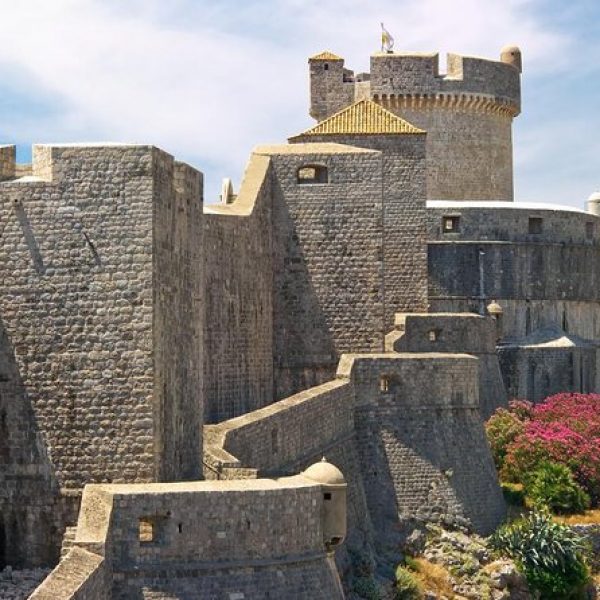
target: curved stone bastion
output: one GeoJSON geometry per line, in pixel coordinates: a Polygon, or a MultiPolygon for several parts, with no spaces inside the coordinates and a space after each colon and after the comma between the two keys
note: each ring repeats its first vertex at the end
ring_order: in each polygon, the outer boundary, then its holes
{"type": "MultiPolygon", "coordinates": [[[[216,479],[289,474],[307,466],[323,453],[348,476],[348,551],[359,552],[399,546],[411,529],[427,521],[468,528],[484,535],[492,532],[505,516],[505,506],[484,429],[479,406],[479,359],[470,355],[423,351],[343,355],[335,379],[248,414],[205,428],[205,474],[216,479]]],[[[335,555],[341,574],[348,568],[346,549],[335,555]]]]}
{"type": "Polygon", "coordinates": [[[323,460],[298,475],[277,480],[266,479],[158,484],[91,484],[84,490],[74,546],[58,566],[33,594],[31,600],[128,600],[134,598],[204,598],[234,600],[271,598],[341,600],[344,596],[331,555],[346,535],[346,482],[340,470],[323,460]]]}

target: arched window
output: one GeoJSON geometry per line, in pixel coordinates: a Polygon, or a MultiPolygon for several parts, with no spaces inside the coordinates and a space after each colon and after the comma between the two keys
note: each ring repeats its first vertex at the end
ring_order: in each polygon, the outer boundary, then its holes
{"type": "Polygon", "coordinates": [[[306,165],[299,168],[297,172],[297,184],[323,184],[329,182],[327,166],[319,165],[306,165]]]}

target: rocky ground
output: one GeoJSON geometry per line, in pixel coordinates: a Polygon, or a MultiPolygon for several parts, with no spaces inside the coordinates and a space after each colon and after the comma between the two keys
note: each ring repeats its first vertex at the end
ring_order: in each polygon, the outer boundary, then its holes
{"type": "Polygon", "coordinates": [[[0,600],[26,600],[34,590],[49,573],[50,569],[29,569],[17,570],[7,566],[4,570],[0,571],[0,600]]]}
{"type": "MultiPolygon", "coordinates": [[[[428,563],[439,566],[448,573],[449,585],[456,599],[463,598],[471,600],[487,599],[492,600],[526,600],[531,598],[525,578],[517,570],[513,562],[507,559],[493,560],[485,541],[480,537],[457,532],[451,532],[435,527],[429,527],[423,549],[421,570],[426,572],[428,563]]],[[[432,595],[430,590],[429,598],[444,598],[443,591],[441,595],[432,595]]]]}
{"type": "MultiPolygon", "coordinates": [[[[425,531],[416,530],[409,537],[404,548],[406,565],[421,583],[425,600],[532,600],[525,578],[517,571],[515,564],[511,560],[494,558],[484,539],[478,536],[457,531],[447,531],[438,526],[428,525],[425,531]]],[[[360,578],[359,585],[348,596],[348,600],[395,600],[414,597],[397,595],[389,577],[381,577],[376,570],[370,576],[360,578]]],[[[593,589],[589,590],[588,599],[600,598],[600,586],[595,593],[593,589]]]]}

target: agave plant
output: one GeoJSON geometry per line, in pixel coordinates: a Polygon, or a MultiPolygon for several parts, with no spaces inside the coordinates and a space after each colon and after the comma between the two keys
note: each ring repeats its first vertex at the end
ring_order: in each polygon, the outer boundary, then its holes
{"type": "Polygon", "coordinates": [[[589,577],[589,572],[585,563],[586,545],[583,539],[568,526],[554,522],[549,512],[545,510],[533,512],[519,521],[503,526],[491,537],[490,542],[493,548],[514,560],[519,568],[526,576],[531,587],[539,589],[543,592],[550,592],[550,596],[543,593],[542,598],[550,597],[554,598],[567,597],[562,594],[585,584],[589,577]]]}

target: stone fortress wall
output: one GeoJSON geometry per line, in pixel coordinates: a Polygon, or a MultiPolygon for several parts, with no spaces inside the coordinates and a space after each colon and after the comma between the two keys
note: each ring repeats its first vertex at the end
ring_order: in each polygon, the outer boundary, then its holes
{"type": "Polygon", "coordinates": [[[204,377],[205,419],[209,424],[254,410],[271,402],[273,395],[273,281],[272,182],[270,157],[252,154],[235,204],[205,205],[203,247],[205,316],[204,323],[204,377]]]}
{"type": "Polygon", "coordinates": [[[496,409],[507,404],[508,398],[504,388],[499,359],[496,350],[496,346],[500,333],[497,321],[492,317],[479,315],[472,313],[433,313],[417,314],[401,313],[396,315],[396,329],[386,336],[386,351],[428,353],[470,354],[478,359],[479,399],[480,414],[486,421],[496,409]]]}
{"type": "Polygon", "coordinates": [[[483,534],[491,533],[504,518],[505,507],[479,411],[479,384],[477,358],[468,355],[431,353],[389,353],[391,354],[345,355],[340,362],[338,376],[350,377],[355,389],[355,417],[362,478],[370,515],[381,544],[395,531],[399,520],[436,521],[442,523],[467,526],[483,534]]]}
{"type": "Polygon", "coordinates": [[[371,56],[370,73],[357,75],[345,68],[343,59],[330,53],[323,53],[309,59],[311,90],[311,115],[321,121],[360,98],[369,98],[427,132],[427,198],[442,200],[513,200],[512,149],[512,120],[520,111],[520,84],[521,56],[518,48],[508,47],[502,50],[501,61],[448,54],[446,74],[440,74],[438,53],[377,53],[371,56]]]}
{"type": "MultiPolygon", "coordinates": [[[[511,121],[520,109],[520,52],[509,47],[500,62],[450,55],[447,75],[439,75],[436,55],[383,54],[372,57],[371,73],[354,76],[337,56],[325,52],[311,59],[312,114],[322,121],[338,110],[327,133],[310,130],[290,139],[291,144],[256,148],[252,155],[239,194],[202,210],[202,175],[151,146],[37,146],[32,167],[15,166],[13,146],[0,148],[0,319],[0,463],[5,492],[0,492],[0,560],[51,561],[66,522],[72,523],[83,483],[102,482],[86,489],[75,546],[37,593],[55,598],[53,585],[80,575],[80,599],[117,598],[135,594],[159,600],[193,594],[210,597],[223,588],[231,600],[288,591],[288,596],[342,597],[319,533],[328,505],[322,487],[293,478],[283,483],[258,478],[297,474],[324,454],[348,477],[348,547],[377,556],[424,519],[489,532],[503,519],[504,506],[481,419],[515,391],[534,396],[556,385],[598,387],[596,278],[597,217],[537,207],[534,217],[489,200],[512,200],[511,121]],[[205,422],[204,483],[150,484],[201,477],[201,423],[205,422]],[[558,367],[567,377],[544,381],[558,367]],[[381,107],[426,128],[421,131],[381,107]],[[495,319],[484,316],[495,305],[495,319]]],[[[349,554],[335,554],[340,572],[348,568],[349,554]]]]}
{"type": "Polygon", "coordinates": [[[421,136],[405,135],[387,143],[369,143],[365,137],[312,136],[278,151],[283,154],[272,156],[282,195],[276,222],[283,262],[275,267],[276,310],[275,347],[281,382],[276,392],[277,399],[332,378],[341,353],[357,348],[361,351],[381,351],[396,309],[415,310],[424,306],[426,291],[421,276],[425,269],[423,185],[424,162],[424,141],[421,136]],[[320,184],[298,184],[297,169],[312,161],[327,167],[328,182],[320,184]],[[313,147],[313,142],[320,144],[335,142],[330,155],[309,157],[305,152],[313,147]],[[339,148],[354,148],[355,155],[339,148]],[[419,252],[419,238],[423,241],[423,253],[419,252]],[[411,248],[407,246],[406,239],[411,239],[411,248]]]}
{"type": "Polygon", "coordinates": [[[536,203],[487,205],[452,202],[430,202],[428,206],[429,297],[432,311],[458,311],[476,310],[481,293],[479,260],[483,263],[485,296],[498,300],[504,310],[503,321],[503,336],[510,338],[522,338],[539,328],[554,322],[568,332],[590,339],[600,339],[600,320],[596,314],[600,295],[600,217],[575,209],[564,209],[536,203]],[[457,218],[456,229],[444,232],[443,223],[446,218],[457,218]]]}
{"type": "Polygon", "coordinates": [[[0,181],[0,341],[0,422],[3,428],[2,477],[6,483],[1,498],[3,554],[15,561],[46,562],[43,548],[57,547],[71,507],[63,507],[90,481],[145,481],[200,477],[202,356],[201,268],[199,260],[202,209],[200,197],[201,174],[151,146],[116,145],[60,146],[34,146],[32,176],[0,181]],[[42,507],[52,512],[53,518],[41,518],[42,507]]]}
{"type": "MultiPolygon", "coordinates": [[[[373,149],[326,141],[255,148],[238,197],[233,203],[207,206],[204,224],[206,289],[205,348],[206,421],[217,422],[252,410],[333,378],[340,354],[353,350],[381,351],[397,310],[423,310],[426,305],[426,271],[424,178],[424,143],[420,136],[395,136],[403,138],[373,149]],[[304,183],[297,176],[302,168],[316,165],[327,173],[327,181],[304,183]]],[[[364,146],[363,138],[354,140],[364,146]]]]}
{"type": "Polygon", "coordinates": [[[275,590],[285,598],[303,598],[342,599],[343,595],[334,564],[327,556],[328,543],[338,544],[345,537],[345,483],[343,479],[316,481],[324,473],[342,474],[329,465],[318,464],[299,475],[278,480],[259,479],[231,481],[133,485],[88,485],[84,492],[74,548],[32,596],[34,600],[51,598],[91,600],[143,598],[162,600],[187,597],[225,599],[266,598],[275,590]]]}
{"type": "MultiPolygon", "coordinates": [[[[478,359],[472,356],[445,353],[415,352],[355,355],[342,355],[336,380],[305,391],[249,414],[206,427],[205,471],[207,476],[222,479],[233,477],[281,476],[300,470],[323,454],[348,476],[348,545],[352,551],[372,551],[379,545],[385,546],[393,532],[397,544],[404,524],[434,519],[444,523],[470,527],[482,533],[490,532],[504,516],[504,505],[479,412],[479,386],[478,359]]],[[[346,552],[337,552],[336,559],[342,573],[348,566],[346,552]]]]}
{"type": "MultiPolygon", "coordinates": [[[[384,316],[379,328],[371,330],[380,333],[369,349],[376,351],[383,347],[383,338],[394,322],[394,315],[400,311],[416,311],[425,309],[427,305],[427,290],[422,278],[426,275],[426,245],[425,168],[426,148],[425,137],[422,133],[386,136],[363,134],[329,134],[301,134],[289,139],[294,145],[315,142],[331,142],[374,150],[380,153],[381,171],[381,180],[373,182],[380,198],[372,208],[358,189],[354,197],[348,196],[347,201],[355,205],[354,211],[361,210],[379,219],[379,234],[371,238],[375,253],[371,258],[375,272],[379,271],[380,289],[378,295],[381,299],[384,316]]],[[[360,346],[349,339],[344,348],[345,353],[360,346]]],[[[301,197],[295,199],[295,204],[304,205],[305,200],[301,197]]],[[[354,176],[362,177],[360,171],[356,169],[354,176]]]]}
{"type": "Polygon", "coordinates": [[[498,353],[508,396],[539,401],[552,394],[563,391],[591,392],[600,389],[600,354],[597,341],[600,337],[600,315],[598,309],[600,298],[600,220],[597,215],[572,208],[540,204],[428,202],[429,290],[430,308],[435,311],[479,311],[482,304],[492,299],[502,308],[502,325],[498,353]]]}
{"type": "Polygon", "coordinates": [[[243,466],[254,469],[258,477],[285,475],[296,471],[300,467],[310,464],[319,454],[329,455],[330,450],[352,438],[354,433],[353,404],[353,391],[347,380],[334,379],[330,382],[314,387],[258,410],[217,424],[206,426],[207,442],[204,459],[209,461],[205,469],[206,478],[228,479],[227,469],[214,470],[211,465],[221,465],[220,454],[213,454],[213,450],[224,450],[236,466],[243,466]],[[307,430],[312,434],[307,436],[307,430]]]}

